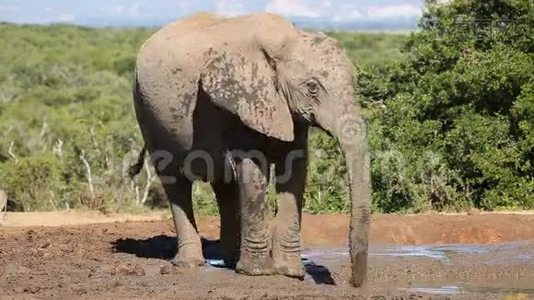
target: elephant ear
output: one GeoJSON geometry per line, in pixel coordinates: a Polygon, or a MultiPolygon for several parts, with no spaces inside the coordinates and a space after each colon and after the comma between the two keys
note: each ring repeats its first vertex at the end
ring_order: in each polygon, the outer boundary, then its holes
{"type": "Polygon", "coordinates": [[[268,136],[285,141],[293,141],[294,137],[292,116],[287,102],[276,88],[276,76],[273,64],[268,61],[269,58],[265,52],[258,51],[257,55],[250,55],[246,56],[225,51],[219,51],[209,50],[208,55],[208,60],[201,73],[201,84],[203,89],[216,105],[237,115],[244,124],[251,128],[268,136]]]}

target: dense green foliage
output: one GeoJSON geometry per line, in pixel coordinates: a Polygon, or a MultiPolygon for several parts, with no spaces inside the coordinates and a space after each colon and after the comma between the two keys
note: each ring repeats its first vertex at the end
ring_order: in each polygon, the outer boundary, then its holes
{"type": "MultiPolygon", "coordinates": [[[[418,212],[428,210],[460,210],[472,207],[487,209],[516,208],[534,208],[534,31],[534,10],[529,0],[474,1],[453,1],[448,5],[438,5],[428,0],[426,11],[420,23],[421,30],[408,36],[384,34],[332,33],[343,45],[359,70],[358,89],[369,125],[370,146],[372,151],[373,207],[378,212],[418,212]]],[[[162,205],[164,197],[150,167],[133,181],[126,176],[127,168],[134,161],[142,143],[131,103],[131,78],[137,49],[153,30],[145,29],[91,29],[63,25],[43,26],[19,26],[0,23],[0,43],[5,46],[0,54],[0,184],[9,192],[9,210],[39,210],[84,207],[105,210],[116,210],[162,205]]],[[[306,210],[312,212],[330,212],[347,211],[348,207],[343,161],[335,141],[314,129],[311,136],[309,176],[306,194],[306,210]]],[[[202,213],[215,213],[217,209],[211,192],[206,184],[196,184],[194,190],[195,204],[202,213]]]]}
{"type": "Polygon", "coordinates": [[[131,102],[131,74],[134,67],[135,56],[140,43],[151,34],[146,30],[99,30],[60,25],[48,26],[18,26],[3,23],[0,27],[0,44],[4,45],[0,59],[0,186],[4,186],[9,194],[9,210],[33,210],[85,206],[98,209],[114,209],[134,203],[136,186],[125,180],[123,174],[123,157],[128,157],[128,153],[140,147],[140,136],[136,127],[131,102]]]}
{"type": "Polygon", "coordinates": [[[358,33],[336,32],[332,32],[328,34],[335,38],[342,44],[348,55],[355,65],[363,69],[376,70],[382,71],[390,64],[404,60],[405,56],[401,49],[403,45],[406,41],[408,36],[401,34],[379,33],[358,33]]]}
{"type": "Polygon", "coordinates": [[[375,206],[383,211],[443,209],[459,209],[473,206],[485,209],[516,208],[534,208],[534,67],[534,6],[529,0],[472,1],[453,1],[445,7],[428,0],[427,10],[420,22],[422,30],[411,35],[405,47],[408,59],[392,66],[384,74],[386,79],[374,80],[375,74],[368,77],[371,81],[361,82],[371,123],[371,145],[374,154],[372,167],[375,206]]]}
{"type": "MultiPolygon", "coordinates": [[[[43,210],[82,206],[102,210],[131,209],[147,205],[166,205],[161,189],[151,170],[151,184],[147,190],[147,169],[133,182],[125,175],[128,166],[134,162],[142,143],[131,103],[131,79],[137,50],[153,30],[135,29],[93,29],[62,25],[44,26],[18,26],[3,23],[0,27],[0,41],[5,47],[0,58],[0,183],[9,193],[9,210],[43,210]]],[[[311,186],[308,195],[309,211],[338,211],[346,208],[343,179],[332,182],[339,174],[332,167],[330,160],[315,160],[312,164],[311,186]],[[328,176],[316,176],[312,174],[322,174],[328,176]]],[[[385,66],[386,60],[380,60],[380,53],[387,53],[389,63],[400,57],[400,47],[404,36],[369,34],[335,34],[338,38],[350,44],[349,55],[371,65],[385,66]],[[364,59],[372,52],[373,61],[364,59]]],[[[196,184],[194,190],[195,204],[204,214],[217,212],[211,191],[207,184],[196,184]]],[[[335,143],[324,135],[313,132],[315,149],[324,147],[330,158],[341,163],[335,143]]]]}
{"type": "MultiPolygon", "coordinates": [[[[429,210],[464,210],[471,207],[486,209],[534,209],[534,40],[534,8],[531,0],[471,1],[453,1],[448,5],[440,5],[433,1],[427,1],[425,14],[420,22],[421,30],[411,35],[403,47],[403,52],[378,52],[373,55],[373,49],[381,49],[379,38],[366,40],[375,42],[368,52],[353,52],[358,42],[343,34],[335,34],[360,68],[358,87],[369,123],[372,157],[373,205],[376,211],[419,212],[429,210]],[[378,66],[381,57],[387,64],[378,66]],[[388,61],[393,56],[397,62],[388,61]]],[[[312,211],[343,210],[349,206],[346,200],[347,190],[342,181],[326,181],[344,171],[344,166],[331,140],[316,136],[312,141],[315,149],[323,149],[321,159],[313,159],[307,194],[308,206],[312,211]]]]}

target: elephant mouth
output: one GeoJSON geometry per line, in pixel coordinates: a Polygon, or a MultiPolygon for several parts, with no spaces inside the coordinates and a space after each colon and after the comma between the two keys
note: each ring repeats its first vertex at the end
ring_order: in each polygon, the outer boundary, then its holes
{"type": "Polygon", "coordinates": [[[320,129],[328,135],[329,137],[334,138],[336,138],[335,137],[330,130],[326,129],[323,125],[318,122],[316,117],[315,114],[312,113],[310,116],[310,121],[312,125],[320,129]]]}
{"type": "Polygon", "coordinates": [[[315,126],[319,128],[325,132],[329,137],[334,138],[336,137],[330,132],[331,131],[325,129],[324,127],[317,123],[315,126]]]}

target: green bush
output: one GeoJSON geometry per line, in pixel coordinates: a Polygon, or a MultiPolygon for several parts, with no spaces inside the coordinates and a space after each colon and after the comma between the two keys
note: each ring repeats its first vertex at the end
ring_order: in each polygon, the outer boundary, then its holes
{"type": "Polygon", "coordinates": [[[0,179],[6,189],[10,199],[16,200],[11,205],[10,209],[27,211],[36,210],[45,210],[68,206],[68,200],[62,197],[66,188],[64,163],[56,157],[52,156],[34,156],[8,161],[0,165],[0,179]]]}
{"type": "MultiPolygon", "coordinates": [[[[369,127],[374,210],[382,212],[421,212],[429,210],[462,210],[472,207],[487,209],[534,209],[534,9],[530,0],[454,1],[444,4],[428,0],[418,31],[408,35],[353,33],[328,33],[339,40],[357,66],[358,79],[356,87],[369,127]]],[[[131,102],[131,79],[137,50],[153,29],[95,29],[63,25],[44,26],[0,24],[0,42],[4,47],[0,57],[0,185],[9,192],[9,210],[39,210],[81,206],[106,211],[140,209],[149,206],[166,206],[161,186],[155,181],[153,168],[146,169],[133,181],[124,175],[143,143],[136,124],[131,102]]],[[[335,140],[314,129],[310,134],[310,159],[304,208],[309,212],[347,212],[348,208],[345,166],[335,140]]],[[[213,194],[207,184],[196,184],[194,190],[195,207],[202,213],[213,214],[217,212],[213,194]]]]}
{"type": "Polygon", "coordinates": [[[378,74],[364,74],[360,84],[370,122],[373,177],[375,206],[381,211],[419,211],[429,209],[449,209],[460,210],[470,206],[486,209],[500,209],[504,208],[525,209],[534,207],[534,171],[532,125],[534,66],[533,45],[534,11],[531,1],[453,1],[445,6],[427,0],[426,12],[421,20],[421,30],[411,35],[405,47],[408,59],[388,67],[385,80],[375,80],[378,74]],[[430,153],[431,160],[426,160],[424,153],[430,153]]]}
{"type": "MultiPolygon", "coordinates": [[[[47,210],[81,206],[105,211],[140,208],[144,202],[150,203],[153,197],[143,198],[147,178],[131,181],[124,176],[126,166],[136,159],[134,155],[129,155],[143,145],[136,125],[131,99],[131,80],[136,52],[143,41],[153,30],[137,29],[93,29],[62,25],[45,26],[0,24],[0,42],[4,47],[0,60],[0,183],[9,193],[9,203],[12,210],[47,210]]],[[[157,188],[155,183],[150,189],[157,188]]]]}

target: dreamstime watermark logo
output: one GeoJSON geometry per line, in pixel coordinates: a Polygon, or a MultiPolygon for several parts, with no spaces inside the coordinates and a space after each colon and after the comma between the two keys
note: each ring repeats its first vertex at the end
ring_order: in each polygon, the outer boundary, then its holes
{"type": "MultiPolygon", "coordinates": [[[[294,171],[295,162],[302,159],[306,160],[307,154],[304,149],[295,149],[288,152],[285,156],[274,159],[272,155],[265,153],[260,150],[248,150],[232,149],[219,154],[214,154],[204,150],[194,150],[184,153],[182,157],[176,157],[171,152],[164,150],[154,150],[150,155],[152,163],[160,179],[163,184],[175,184],[180,175],[192,182],[199,180],[213,182],[221,180],[227,183],[234,181],[240,176],[239,181],[249,182],[256,178],[247,178],[248,173],[239,174],[237,164],[246,159],[252,160],[263,173],[266,178],[271,178],[271,165],[276,161],[274,180],[278,183],[283,184],[289,182],[294,176],[294,171]]],[[[370,166],[370,154],[368,150],[366,137],[367,133],[367,122],[361,118],[350,116],[343,116],[335,121],[333,130],[342,147],[342,152],[349,170],[365,173],[364,179],[369,182],[370,166]]]]}
{"type": "MultiPolygon", "coordinates": [[[[251,174],[238,174],[238,164],[246,159],[251,160],[264,175],[267,179],[271,179],[271,166],[273,162],[272,157],[259,150],[247,150],[233,149],[215,156],[204,150],[195,150],[185,153],[183,157],[175,157],[171,152],[164,150],[156,150],[151,153],[150,158],[145,164],[150,161],[161,182],[165,184],[173,184],[177,182],[177,176],[182,176],[192,182],[201,180],[210,182],[221,181],[228,183],[236,180],[237,176],[241,176],[240,181],[248,183],[258,178],[248,178],[251,174]]],[[[429,150],[421,153],[415,158],[401,151],[395,149],[376,151],[369,151],[365,142],[357,141],[362,144],[351,144],[345,147],[349,153],[353,149],[358,149],[359,153],[355,155],[341,151],[345,156],[342,161],[355,172],[361,173],[366,182],[371,180],[371,162],[372,162],[373,172],[380,175],[375,180],[380,180],[380,184],[388,186],[394,186],[400,181],[404,181],[411,171],[416,173],[421,171],[421,180],[435,173],[440,173],[444,158],[437,152],[429,150]]],[[[299,160],[308,160],[306,150],[296,149],[288,152],[286,156],[277,159],[274,180],[278,183],[283,184],[289,182],[295,175],[295,163],[299,160]]],[[[123,159],[123,170],[126,170],[132,166],[132,153],[123,159]]],[[[349,132],[349,141],[354,142],[354,132],[349,132]]],[[[357,121],[347,127],[354,128],[354,124],[361,125],[365,123],[357,121]]],[[[322,177],[322,174],[314,174],[314,176],[322,177]]],[[[124,175],[129,172],[123,171],[124,175]]],[[[324,158],[316,157],[320,160],[324,158]]],[[[300,168],[298,172],[303,172],[300,168]]]]}
{"type": "Polygon", "coordinates": [[[447,25],[441,24],[440,20],[436,19],[427,19],[422,22],[422,27],[434,30],[438,39],[442,39],[447,35],[451,34],[459,39],[472,39],[479,40],[488,39],[493,39],[505,31],[509,31],[516,24],[513,21],[504,19],[474,19],[471,17],[464,15],[460,15],[455,18],[453,25],[447,25]]]}
{"type": "MultiPolygon", "coordinates": [[[[199,180],[214,182],[220,180],[227,183],[234,181],[240,176],[240,181],[245,182],[249,182],[255,178],[248,177],[253,174],[239,174],[237,166],[239,163],[246,159],[252,160],[258,168],[262,171],[266,178],[270,178],[269,174],[271,161],[265,153],[259,150],[246,150],[235,149],[226,152],[216,157],[204,150],[194,150],[189,152],[182,158],[175,157],[171,152],[164,150],[153,150],[150,156],[152,163],[158,174],[162,184],[173,184],[177,182],[177,176],[183,176],[188,180],[192,182],[199,180]]],[[[301,149],[296,149],[289,152],[282,160],[278,158],[277,162],[285,164],[278,169],[284,171],[279,174],[276,174],[275,179],[277,183],[287,183],[293,176],[293,166],[296,161],[306,158],[305,150],[301,149]]],[[[124,160],[123,165],[128,163],[124,160]]]]}
{"type": "Polygon", "coordinates": [[[336,121],[336,129],[337,137],[342,144],[355,146],[355,144],[364,142],[364,137],[366,134],[366,122],[362,118],[358,118],[353,116],[344,116],[336,121]]]}

